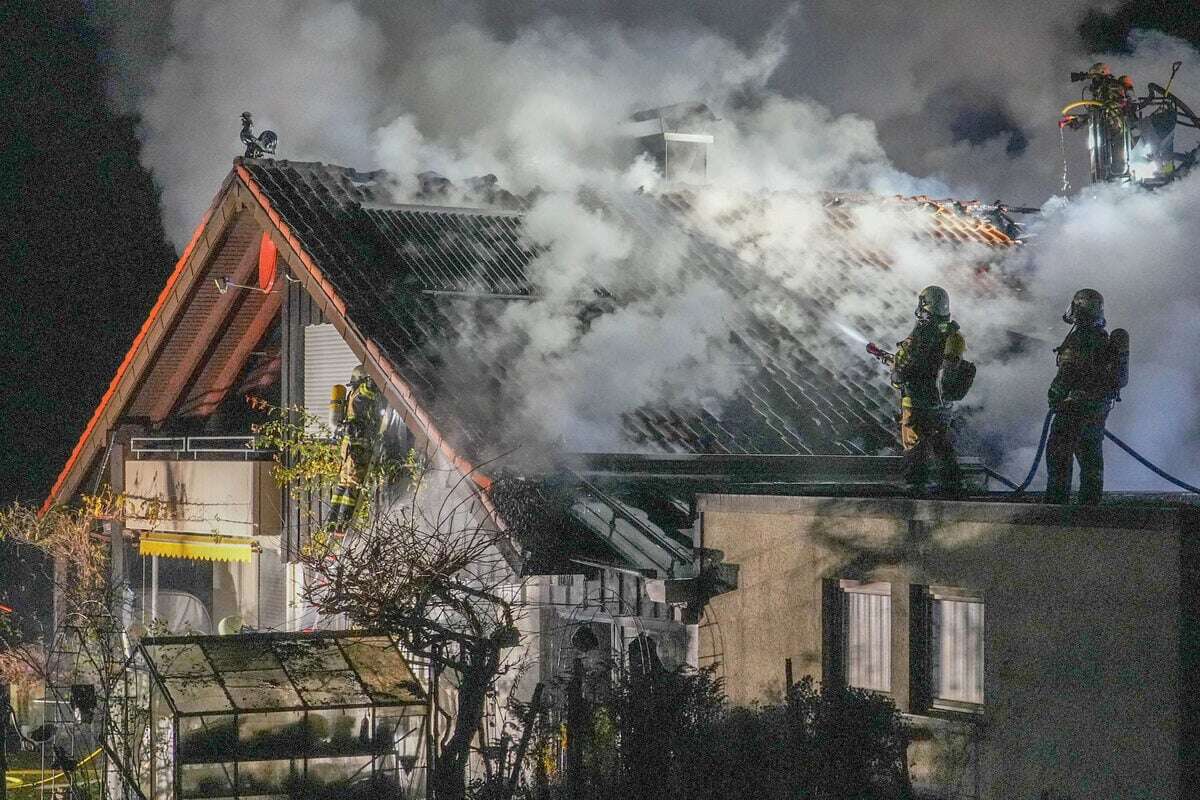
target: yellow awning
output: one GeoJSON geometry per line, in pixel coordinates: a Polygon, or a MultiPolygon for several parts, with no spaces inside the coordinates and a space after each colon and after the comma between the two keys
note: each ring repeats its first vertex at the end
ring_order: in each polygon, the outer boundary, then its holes
{"type": "Polygon", "coordinates": [[[204,534],[143,533],[140,539],[139,548],[140,555],[215,561],[247,562],[251,560],[253,541],[247,538],[204,534]]]}

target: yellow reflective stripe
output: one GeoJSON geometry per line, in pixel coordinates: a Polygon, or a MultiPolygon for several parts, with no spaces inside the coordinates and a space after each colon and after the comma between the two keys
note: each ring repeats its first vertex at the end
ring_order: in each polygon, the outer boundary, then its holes
{"type": "Polygon", "coordinates": [[[238,562],[251,562],[253,540],[238,537],[198,534],[149,533],[142,536],[139,542],[139,555],[215,561],[238,562]]]}

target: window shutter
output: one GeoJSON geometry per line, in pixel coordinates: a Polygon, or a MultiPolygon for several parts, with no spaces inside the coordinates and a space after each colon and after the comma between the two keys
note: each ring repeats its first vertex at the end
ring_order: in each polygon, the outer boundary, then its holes
{"type": "Polygon", "coordinates": [[[909,643],[910,659],[910,708],[915,713],[922,713],[932,705],[931,658],[931,599],[928,586],[912,585],[910,589],[909,617],[910,621],[909,643]]]}
{"type": "Polygon", "coordinates": [[[309,325],[304,328],[304,334],[303,405],[308,413],[328,423],[331,390],[334,384],[344,384],[348,382],[352,371],[360,362],[331,323],[316,325],[309,325]]]}
{"type": "Polygon", "coordinates": [[[835,578],[822,581],[822,684],[832,687],[841,687],[845,685],[843,600],[839,581],[835,578]]]}

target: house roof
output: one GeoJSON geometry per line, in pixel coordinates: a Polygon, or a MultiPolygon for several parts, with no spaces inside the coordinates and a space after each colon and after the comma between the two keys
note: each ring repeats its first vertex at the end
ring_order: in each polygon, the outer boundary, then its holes
{"type": "MultiPolygon", "coordinates": [[[[384,173],[363,173],[319,164],[248,160],[242,166],[323,270],[362,333],[376,341],[469,459],[483,460],[520,443],[504,440],[506,409],[488,400],[501,396],[508,364],[486,360],[459,343],[462,330],[485,328],[507,303],[527,302],[532,292],[524,271],[538,249],[523,233],[521,216],[515,211],[393,205],[384,173]]],[[[629,410],[622,419],[623,448],[648,452],[848,455],[877,452],[894,444],[892,391],[879,370],[838,335],[829,313],[842,296],[896,281],[884,256],[865,248],[854,236],[854,208],[873,203],[906,209],[910,234],[954,246],[966,243],[1001,249],[1014,242],[987,221],[925,198],[887,199],[831,194],[820,197],[824,220],[820,237],[827,269],[809,278],[802,290],[762,275],[735,245],[719,242],[688,224],[694,195],[600,197],[607,213],[650,238],[669,231],[685,235],[692,272],[680,280],[703,276],[739,298],[767,285],[781,305],[803,310],[801,325],[760,308],[747,308],[735,331],[739,353],[748,366],[744,387],[719,407],[646,406],[629,410]]],[[[861,317],[853,321],[868,333],[895,334],[890,321],[861,317]]]]}
{"type": "MultiPolygon", "coordinates": [[[[47,504],[73,494],[84,470],[104,449],[103,435],[130,406],[135,387],[164,362],[155,353],[206,275],[205,261],[219,243],[264,227],[309,291],[376,372],[390,398],[404,406],[412,427],[421,430],[463,470],[487,486],[474,467],[510,447],[503,393],[509,365],[467,346],[463,331],[485,329],[508,304],[536,301],[525,269],[542,250],[524,234],[520,206],[509,196],[489,191],[491,203],[472,208],[393,203],[388,175],[314,163],[240,159],[189,245],[47,500],[47,504]]],[[[907,234],[954,248],[968,243],[990,249],[1010,246],[1014,241],[985,220],[926,198],[882,198],[828,194],[819,196],[822,268],[799,287],[760,273],[753,258],[754,242],[720,242],[690,222],[697,194],[631,195],[598,198],[606,213],[649,236],[668,231],[686,241],[689,269],[680,279],[702,276],[738,298],[765,290],[791,312],[786,317],[761,304],[747,309],[736,322],[733,339],[745,366],[742,388],[717,406],[631,408],[620,420],[623,450],[653,453],[783,454],[849,455],[877,452],[893,445],[891,391],[880,373],[836,333],[829,311],[845,296],[898,282],[885,257],[855,237],[855,209],[875,204],[902,210],[907,234]]],[[[869,335],[891,335],[894,321],[860,316],[851,321],[869,335]]],[[[272,313],[268,299],[255,300],[248,326],[272,313]]],[[[965,267],[977,266],[978,248],[964,255],[965,267]]],[[[219,265],[229,275],[238,265],[219,265]]],[[[739,213],[756,213],[751,202],[739,213]]]]}

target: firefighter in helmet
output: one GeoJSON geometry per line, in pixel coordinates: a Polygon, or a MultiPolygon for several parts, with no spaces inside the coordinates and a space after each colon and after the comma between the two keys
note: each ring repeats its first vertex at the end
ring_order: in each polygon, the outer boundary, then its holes
{"type": "Polygon", "coordinates": [[[917,322],[909,337],[899,343],[893,361],[892,384],[901,394],[900,433],[903,451],[905,479],[913,494],[925,494],[930,476],[930,461],[935,463],[939,474],[941,493],[953,497],[961,492],[961,475],[952,441],[948,415],[940,394],[939,377],[943,367],[961,358],[965,350],[965,342],[957,324],[951,320],[949,295],[941,286],[927,286],[919,295],[915,314],[917,322]]]}
{"type": "Polygon", "coordinates": [[[1049,407],[1054,413],[1046,449],[1046,460],[1048,475],[1045,497],[1047,503],[1065,503],[1069,500],[1074,460],[1078,460],[1080,469],[1079,500],[1084,504],[1099,504],[1103,491],[1103,442],[1106,419],[1117,393],[1111,370],[1109,335],[1106,330],[1102,295],[1094,289],[1081,289],[1075,293],[1063,320],[1073,326],[1063,342],[1056,350],[1058,371],[1048,390],[1049,407]]]}
{"type": "Polygon", "coordinates": [[[329,522],[333,532],[343,532],[353,520],[363,493],[363,488],[381,430],[381,407],[379,391],[363,366],[359,365],[353,369],[344,408],[344,416],[339,427],[341,439],[341,465],[337,485],[332,494],[331,503],[332,509],[329,522]]]}

